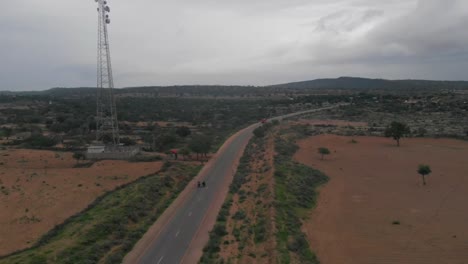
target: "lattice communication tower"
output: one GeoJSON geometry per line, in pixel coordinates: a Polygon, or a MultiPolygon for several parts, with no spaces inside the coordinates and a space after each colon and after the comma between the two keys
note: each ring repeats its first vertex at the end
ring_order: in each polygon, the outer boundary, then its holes
{"type": "Polygon", "coordinates": [[[98,44],[97,67],[97,105],[96,128],[96,140],[99,142],[110,143],[117,147],[120,143],[116,106],[113,91],[114,87],[111,63],[107,25],[110,24],[110,19],[109,15],[110,11],[107,0],[95,0],[98,4],[98,44]]]}

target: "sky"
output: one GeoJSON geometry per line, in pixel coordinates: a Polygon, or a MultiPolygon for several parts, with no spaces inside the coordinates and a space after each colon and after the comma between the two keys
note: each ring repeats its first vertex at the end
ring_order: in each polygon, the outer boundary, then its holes
{"type": "MultiPolygon", "coordinates": [[[[111,9],[109,32],[115,87],[158,85],[211,84],[234,85],[265,85],[324,78],[345,76],[397,79],[468,80],[468,1],[462,0],[228,0],[107,0],[111,9]]],[[[0,90],[41,90],[53,87],[94,87],[96,82],[97,26],[97,4],[92,0],[16,0],[2,2],[0,12],[0,90]]]]}

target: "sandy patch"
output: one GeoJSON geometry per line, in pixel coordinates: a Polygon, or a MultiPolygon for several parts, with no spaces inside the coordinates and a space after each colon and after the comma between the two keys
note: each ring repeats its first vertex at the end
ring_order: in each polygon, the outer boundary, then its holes
{"type": "Polygon", "coordinates": [[[390,139],[370,137],[355,137],[357,144],[350,143],[351,138],[329,135],[322,135],[300,141],[301,148],[295,156],[297,160],[320,170],[330,176],[330,182],[321,189],[317,207],[311,214],[304,227],[313,249],[323,264],[360,264],[367,263],[371,264],[386,263],[431,264],[449,263],[454,264],[466,264],[468,259],[468,213],[466,200],[468,192],[468,142],[446,139],[403,139],[401,148],[397,148],[390,139]],[[416,172],[419,163],[428,163],[434,172],[428,177],[428,185],[424,187],[420,176],[416,172]],[[322,146],[330,149],[332,154],[321,161],[316,149],[322,146]],[[399,221],[401,225],[393,225],[392,221],[399,221]]]}

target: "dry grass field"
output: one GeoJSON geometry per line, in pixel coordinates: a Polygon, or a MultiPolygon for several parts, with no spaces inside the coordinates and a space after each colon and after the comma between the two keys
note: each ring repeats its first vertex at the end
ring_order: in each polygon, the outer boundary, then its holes
{"type": "Polygon", "coordinates": [[[448,139],[434,139],[418,138],[402,140],[402,146],[398,148],[391,139],[372,137],[354,137],[357,142],[351,143],[353,138],[331,135],[319,135],[298,142],[301,147],[294,157],[298,161],[322,171],[330,177],[330,182],[321,188],[317,206],[309,216],[303,227],[312,248],[323,264],[373,264],[388,263],[411,264],[466,264],[468,260],[468,212],[467,208],[468,182],[468,142],[448,139]],[[428,185],[423,187],[421,177],[416,171],[420,163],[431,165],[432,173],[427,178],[428,185]],[[328,147],[332,153],[322,161],[316,150],[320,147],[328,147]]]}

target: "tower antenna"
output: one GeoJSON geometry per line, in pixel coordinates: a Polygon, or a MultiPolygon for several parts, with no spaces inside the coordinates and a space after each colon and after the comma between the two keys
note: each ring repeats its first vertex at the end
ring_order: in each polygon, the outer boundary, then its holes
{"type": "Polygon", "coordinates": [[[98,4],[98,43],[97,66],[97,98],[96,135],[96,141],[117,146],[120,144],[118,123],[115,100],[113,91],[114,87],[110,54],[108,32],[107,27],[110,22],[110,16],[109,18],[110,8],[108,5],[108,0],[95,0],[98,4]]]}

